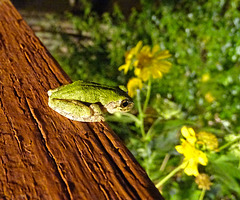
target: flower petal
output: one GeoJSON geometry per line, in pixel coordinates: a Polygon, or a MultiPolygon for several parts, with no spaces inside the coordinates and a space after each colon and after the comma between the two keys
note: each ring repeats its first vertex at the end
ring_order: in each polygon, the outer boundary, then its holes
{"type": "Polygon", "coordinates": [[[185,126],[183,126],[181,130],[182,135],[185,137],[190,144],[194,145],[197,139],[196,140],[196,135],[194,130],[192,128],[188,128],[185,126]]]}
{"type": "Polygon", "coordinates": [[[202,165],[206,166],[208,162],[208,158],[207,158],[206,154],[201,151],[199,151],[198,160],[198,162],[202,165]]]}
{"type": "Polygon", "coordinates": [[[142,82],[141,79],[137,78],[131,78],[128,83],[127,85],[128,91],[129,96],[132,97],[136,95],[137,89],[141,89],[143,85],[142,86],[142,82]]]}
{"type": "Polygon", "coordinates": [[[184,171],[188,176],[195,175],[193,176],[198,176],[199,174],[197,166],[197,164],[194,159],[190,159],[192,160],[189,160],[189,162],[187,166],[184,170],[184,171]]]}

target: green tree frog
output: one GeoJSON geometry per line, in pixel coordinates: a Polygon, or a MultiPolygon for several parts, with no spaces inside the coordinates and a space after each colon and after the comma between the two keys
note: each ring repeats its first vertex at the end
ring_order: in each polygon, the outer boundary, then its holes
{"type": "Polygon", "coordinates": [[[84,82],[80,80],[70,84],[61,86],[55,89],[48,91],[49,100],[48,105],[54,110],[64,116],[72,120],[87,122],[96,122],[105,121],[103,115],[106,110],[110,113],[118,112],[126,112],[131,110],[134,104],[132,100],[127,93],[118,87],[114,87],[91,82],[84,82]]]}

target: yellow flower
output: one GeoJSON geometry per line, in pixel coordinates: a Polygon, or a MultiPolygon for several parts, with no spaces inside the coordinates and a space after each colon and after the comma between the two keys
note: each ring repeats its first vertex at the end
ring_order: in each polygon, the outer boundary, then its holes
{"type": "Polygon", "coordinates": [[[162,51],[160,51],[159,45],[155,45],[151,51],[150,47],[147,45],[145,46],[143,46],[143,47],[137,55],[137,60],[134,64],[135,69],[134,71],[135,75],[142,79],[143,81],[147,81],[150,77],[157,78],[161,78],[163,74],[163,73],[167,73],[170,69],[171,65],[171,63],[163,59],[170,57],[171,55],[168,50],[162,51]]]}
{"type": "Polygon", "coordinates": [[[206,73],[202,75],[202,82],[206,82],[210,80],[210,76],[209,73],[206,73]]]}
{"type": "Polygon", "coordinates": [[[213,103],[211,102],[215,101],[215,97],[209,92],[205,94],[205,98],[209,103],[213,103]]]}
{"type": "Polygon", "coordinates": [[[128,93],[130,97],[134,97],[136,95],[137,89],[141,89],[143,85],[142,82],[142,80],[138,78],[133,78],[131,79],[130,79],[127,85],[128,93]]]}
{"type": "Polygon", "coordinates": [[[211,183],[210,178],[207,174],[201,173],[203,174],[199,174],[196,178],[195,181],[198,186],[199,190],[200,189],[210,190],[210,186],[212,185],[212,181],[211,183]]]}
{"type": "Polygon", "coordinates": [[[181,131],[182,135],[186,138],[189,143],[194,146],[197,139],[196,140],[196,135],[195,131],[191,128],[186,128],[188,127],[184,126],[181,128],[181,131]]]}
{"type": "Polygon", "coordinates": [[[137,44],[137,45],[127,52],[126,51],[125,58],[125,64],[121,65],[118,69],[119,71],[124,70],[124,74],[125,74],[131,69],[133,65],[136,61],[136,56],[141,48],[142,46],[142,41],[139,41],[137,44]]]}
{"type": "Polygon", "coordinates": [[[195,148],[196,139],[196,135],[194,130],[192,128],[188,128],[184,126],[181,130],[182,135],[187,139],[181,139],[181,145],[178,145],[175,147],[177,151],[185,157],[183,161],[184,171],[188,176],[195,175],[193,176],[197,176],[199,175],[198,168],[198,164],[205,165],[207,165],[208,160],[206,154],[203,152],[195,148]]]}
{"type": "Polygon", "coordinates": [[[124,74],[128,74],[127,73],[131,67],[131,60],[125,59],[125,64],[121,65],[118,69],[119,71],[124,70],[124,74]]]}
{"type": "Polygon", "coordinates": [[[143,81],[147,81],[150,77],[157,78],[161,78],[163,75],[163,73],[167,73],[169,71],[172,64],[164,59],[168,58],[172,55],[167,50],[161,51],[159,45],[155,45],[152,49],[148,45],[142,46],[142,41],[139,41],[137,45],[127,52],[125,56],[125,64],[121,65],[118,70],[124,70],[125,75],[129,70],[130,70],[135,67],[134,72],[137,77],[142,79],[143,81]]]}
{"type": "Polygon", "coordinates": [[[206,165],[207,165],[208,160],[205,153],[197,149],[192,145],[188,142],[185,140],[183,139],[181,140],[182,144],[175,147],[177,151],[181,154],[183,154],[185,158],[184,157],[183,163],[185,163],[184,170],[185,173],[189,176],[193,175],[196,176],[199,174],[197,166],[199,165],[197,164],[206,165]]]}
{"type": "Polygon", "coordinates": [[[198,141],[202,142],[205,145],[206,149],[211,150],[216,150],[218,147],[218,140],[216,136],[214,134],[203,131],[199,132],[197,135],[198,141]]]}

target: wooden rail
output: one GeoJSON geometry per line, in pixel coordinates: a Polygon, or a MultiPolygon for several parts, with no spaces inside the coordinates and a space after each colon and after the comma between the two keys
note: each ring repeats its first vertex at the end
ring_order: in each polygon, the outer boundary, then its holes
{"type": "Polygon", "coordinates": [[[122,142],[106,123],[83,123],[69,120],[50,109],[47,104],[48,99],[47,90],[72,82],[28,26],[14,7],[8,0],[0,0],[0,199],[44,199],[48,200],[69,199],[85,199],[89,200],[114,199],[121,199],[125,200],[132,199],[163,199],[160,194],[136,160],[122,142]]]}

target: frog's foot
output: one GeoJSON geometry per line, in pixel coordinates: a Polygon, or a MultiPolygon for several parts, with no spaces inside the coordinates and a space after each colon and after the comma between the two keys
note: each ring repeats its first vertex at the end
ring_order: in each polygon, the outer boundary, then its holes
{"type": "Polygon", "coordinates": [[[101,115],[94,115],[92,116],[91,116],[86,119],[84,119],[84,122],[98,122],[105,121],[105,118],[101,115]]]}
{"type": "Polygon", "coordinates": [[[105,118],[103,117],[103,113],[99,105],[97,104],[92,104],[88,107],[92,110],[92,114],[90,117],[89,115],[88,122],[96,122],[105,121],[105,118]]]}

